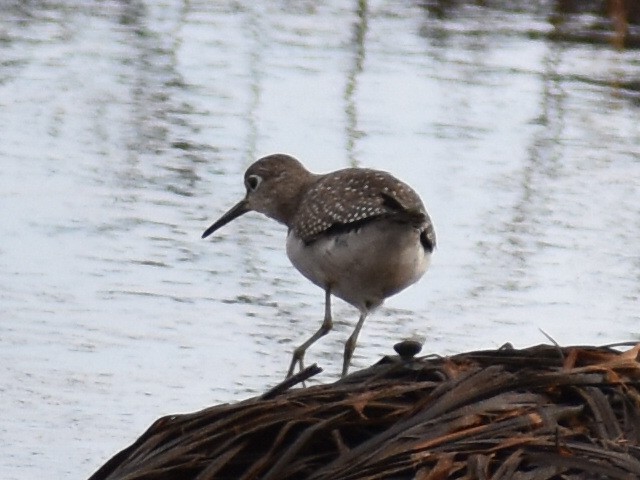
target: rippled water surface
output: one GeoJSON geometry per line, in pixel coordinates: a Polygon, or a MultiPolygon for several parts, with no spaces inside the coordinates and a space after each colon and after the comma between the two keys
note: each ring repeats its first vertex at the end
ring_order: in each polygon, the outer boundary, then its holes
{"type": "MultiPolygon", "coordinates": [[[[430,9],[409,1],[312,2],[106,1],[1,2],[0,11],[0,190],[2,209],[0,256],[0,435],[1,478],[84,478],[139,435],[156,417],[256,395],[283,378],[292,349],[318,328],[323,312],[323,293],[293,270],[284,253],[285,228],[259,215],[247,215],[219,231],[211,240],[200,240],[201,231],[243,195],[242,173],[254,159],[272,152],[290,152],[317,173],[353,165],[387,169],[408,182],[422,195],[437,228],[439,247],[424,280],[393,298],[367,320],[353,365],[363,368],[388,353],[395,341],[416,335],[426,338],[425,352],[448,354],[471,349],[495,348],[508,341],[520,347],[546,342],[540,328],[561,344],[597,344],[638,339],[640,280],[640,93],[640,58],[637,50],[618,50],[609,44],[554,41],[549,1],[536,8],[523,1],[515,11],[453,3],[454,7],[430,9]]],[[[306,358],[326,369],[318,381],[334,381],[340,369],[343,344],[358,316],[353,307],[334,301],[335,331],[313,346],[306,358]]]]}

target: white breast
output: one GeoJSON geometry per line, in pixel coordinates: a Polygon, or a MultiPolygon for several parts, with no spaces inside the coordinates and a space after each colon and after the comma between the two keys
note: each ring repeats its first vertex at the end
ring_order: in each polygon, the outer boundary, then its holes
{"type": "Polygon", "coordinates": [[[287,255],[295,267],[310,281],[324,289],[331,287],[331,293],[363,311],[377,307],[388,297],[402,290],[420,279],[427,269],[430,261],[430,253],[425,250],[420,241],[420,232],[410,225],[383,221],[372,222],[357,230],[339,234],[322,236],[307,246],[290,232],[287,238],[287,255]]]}

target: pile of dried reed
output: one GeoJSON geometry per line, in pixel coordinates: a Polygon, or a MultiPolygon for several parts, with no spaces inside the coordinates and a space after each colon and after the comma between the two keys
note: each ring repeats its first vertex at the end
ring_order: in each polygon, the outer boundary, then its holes
{"type": "Polygon", "coordinates": [[[640,345],[623,352],[607,347],[557,347],[544,345],[521,350],[507,349],[466,353],[447,358],[420,358],[404,360],[392,357],[333,384],[294,389],[276,388],[263,396],[234,404],[216,406],[192,414],[167,416],[156,421],[135,443],[116,455],[92,476],[91,480],[112,479],[236,479],[388,479],[633,479],[640,479],[640,345]]]}

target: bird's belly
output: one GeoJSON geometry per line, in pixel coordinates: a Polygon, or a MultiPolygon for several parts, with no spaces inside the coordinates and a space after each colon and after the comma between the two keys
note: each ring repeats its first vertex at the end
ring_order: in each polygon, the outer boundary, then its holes
{"type": "Polygon", "coordinates": [[[323,288],[331,287],[331,293],[362,310],[369,310],[378,306],[388,297],[416,282],[425,272],[429,265],[430,255],[423,247],[419,239],[420,232],[410,225],[386,222],[372,222],[357,230],[321,237],[307,245],[290,232],[287,239],[287,255],[295,267],[307,278],[315,284],[323,288]]]}

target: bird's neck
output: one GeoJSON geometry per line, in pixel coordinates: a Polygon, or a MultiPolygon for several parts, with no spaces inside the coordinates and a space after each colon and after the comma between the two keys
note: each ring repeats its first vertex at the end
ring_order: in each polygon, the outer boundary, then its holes
{"type": "Polygon", "coordinates": [[[293,218],[305,194],[309,189],[311,185],[318,181],[323,175],[313,174],[307,171],[305,175],[300,175],[293,181],[283,183],[280,187],[279,195],[275,196],[277,202],[273,207],[269,215],[272,218],[290,228],[292,223],[293,218]]]}

